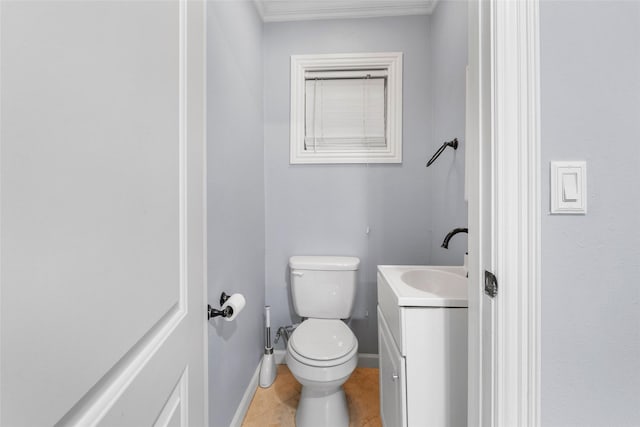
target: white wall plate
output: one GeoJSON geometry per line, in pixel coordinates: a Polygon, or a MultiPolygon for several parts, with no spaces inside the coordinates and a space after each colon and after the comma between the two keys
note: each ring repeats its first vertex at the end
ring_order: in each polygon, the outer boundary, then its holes
{"type": "Polygon", "coordinates": [[[586,214],[587,208],[587,194],[586,165],[586,161],[552,161],[550,166],[551,180],[551,214],[586,214]]]}

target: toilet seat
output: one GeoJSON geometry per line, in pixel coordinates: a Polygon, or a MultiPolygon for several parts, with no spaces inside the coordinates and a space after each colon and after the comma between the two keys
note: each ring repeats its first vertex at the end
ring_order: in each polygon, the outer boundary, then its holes
{"type": "Polygon", "coordinates": [[[337,366],[346,363],[356,355],[358,346],[357,340],[350,328],[343,321],[336,319],[307,319],[293,333],[289,341],[289,352],[293,358],[302,363],[310,366],[325,367],[337,366]]]}

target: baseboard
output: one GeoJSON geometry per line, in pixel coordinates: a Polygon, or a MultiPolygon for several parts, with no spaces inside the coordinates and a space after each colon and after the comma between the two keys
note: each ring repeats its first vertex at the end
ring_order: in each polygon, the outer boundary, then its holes
{"type": "MultiPolygon", "coordinates": [[[[358,355],[358,367],[371,368],[379,368],[379,358],[378,354],[360,353],[358,355]]],[[[286,364],[286,350],[278,349],[274,351],[274,355],[276,364],[286,364]]]]}
{"type": "Polygon", "coordinates": [[[358,367],[363,368],[379,368],[379,354],[359,353],[358,356],[358,367]]]}
{"type": "Polygon", "coordinates": [[[259,382],[259,375],[262,359],[261,359],[246,389],[242,399],[239,404],[235,414],[230,424],[230,427],[241,427],[243,421],[249,408],[250,404],[257,389],[259,382]]]}
{"type": "Polygon", "coordinates": [[[275,349],[274,352],[275,363],[280,365],[285,364],[286,364],[286,350],[282,349],[275,349]]]}

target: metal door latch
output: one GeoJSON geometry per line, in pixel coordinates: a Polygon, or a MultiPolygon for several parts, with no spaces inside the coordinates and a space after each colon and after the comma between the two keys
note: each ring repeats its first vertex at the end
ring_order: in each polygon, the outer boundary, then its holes
{"type": "Polygon", "coordinates": [[[496,276],[490,272],[485,270],[484,281],[484,291],[489,297],[493,298],[497,295],[498,289],[498,284],[496,276]]]}

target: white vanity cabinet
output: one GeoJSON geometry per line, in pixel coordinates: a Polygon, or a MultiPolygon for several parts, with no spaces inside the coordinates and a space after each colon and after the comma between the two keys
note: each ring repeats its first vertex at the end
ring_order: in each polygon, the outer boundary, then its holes
{"type": "Polygon", "coordinates": [[[378,321],[381,415],[384,427],[464,427],[467,423],[467,308],[459,306],[454,307],[440,306],[411,306],[411,301],[397,296],[397,290],[389,284],[383,273],[378,273],[378,321]]]}

